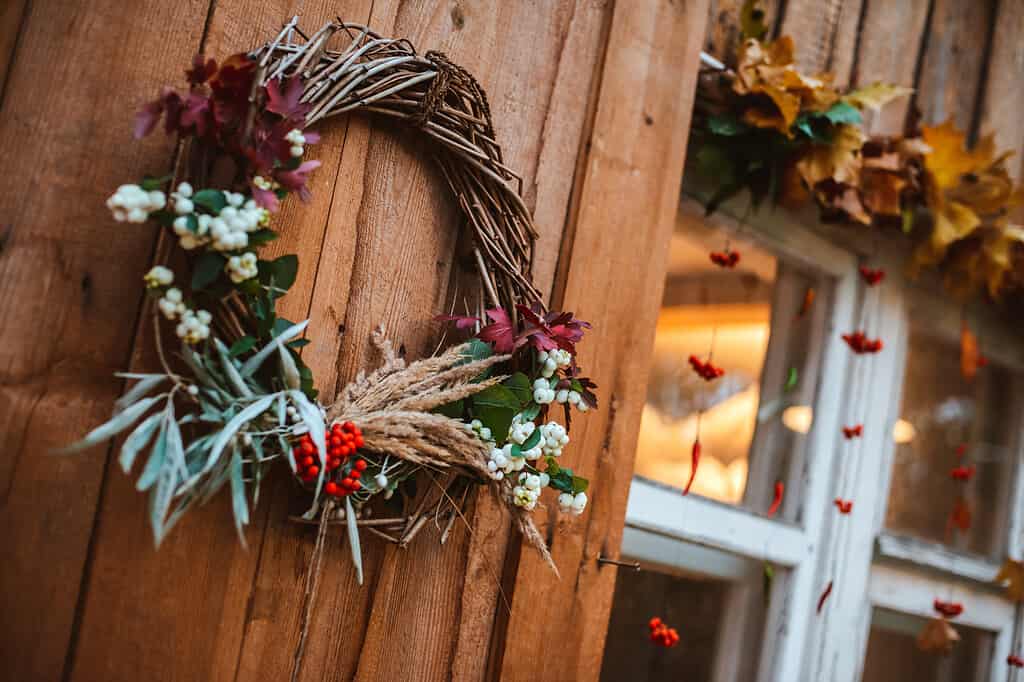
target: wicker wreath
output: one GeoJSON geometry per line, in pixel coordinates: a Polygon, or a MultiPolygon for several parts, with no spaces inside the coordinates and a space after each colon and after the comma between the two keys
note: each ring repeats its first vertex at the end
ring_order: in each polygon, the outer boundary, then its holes
{"type": "Polygon", "coordinates": [[[550,561],[550,555],[530,516],[545,486],[555,489],[562,511],[583,512],[588,482],[557,462],[568,437],[571,409],[583,412],[596,406],[595,385],[579,372],[575,345],[589,326],[569,313],[547,312],[530,275],[537,233],[521,195],[521,179],[503,163],[485,92],[473,76],[438,51],[419,56],[408,40],[384,38],[362,26],[337,21],[306,37],[293,19],[264,47],[217,62],[198,56],[188,71],[188,93],[167,89],[137,114],[135,136],[148,135],[163,117],[165,132],[180,136],[174,173],[120,188],[107,202],[117,221],[139,223],[153,220],[170,231],[183,249],[188,286],[176,286],[174,270],[157,265],[144,278],[153,301],[159,373],[121,375],[137,382],[118,402],[113,417],[70,449],[91,446],[127,431],[118,459],[127,474],[142,451],[148,452],[136,487],[150,491],[150,517],[157,545],[186,510],[229,485],[240,537],[268,466],[278,459],[288,463],[296,482],[313,497],[308,511],[296,520],[320,524],[319,541],[331,523],[345,523],[361,582],[360,527],[405,547],[430,518],[443,521],[442,543],[473,488],[486,484],[511,512],[520,531],[550,561]],[[312,374],[300,358],[307,322],[295,323],[276,316],[275,303],[294,282],[299,260],[294,256],[260,261],[257,248],[276,237],[269,218],[289,192],[308,199],[307,176],[320,164],[304,157],[319,137],[310,127],[324,119],[357,111],[391,117],[433,141],[432,152],[470,227],[479,282],[475,314],[440,316],[471,338],[437,355],[408,364],[396,355],[380,330],[374,336],[384,364],[358,375],[328,406],[317,402],[312,374]],[[164,352],[160,324],[169,319],[182,346],[178,355],[164,352]],[[557,404],[563,406],[563,424],[548,419],[557,404]]]}

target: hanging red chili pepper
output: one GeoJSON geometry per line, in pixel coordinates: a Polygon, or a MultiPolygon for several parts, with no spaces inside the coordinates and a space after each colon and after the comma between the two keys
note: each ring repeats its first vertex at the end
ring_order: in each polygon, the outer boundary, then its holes
{"type": "Polygon", "coordinates": [[[691,454],[691,470],[689,479],[683,491],[682,495],[688,495],[696,474],[700,459],[701,451],[699,436],[693,443],[691,454]]]}
{"type": "Polygon", "coordinates": [[[846,515],[850,513],[852,509],[853,504],[853,500],[844,500],[838,497],[834,499],[834,503],[838,510],[840,514],[846,515]]]}
{"type": "Polygon", "coordinates": [[[842,429],[845,439],[849,440],[850,439],[861,437],[863,432],[863,424],[857,424],[851,427],[842,426],[842,429]]]}
{"type": "Polygon", "coordinates": [[[781,481],[776,481],[774,485],[774,497],[767,511],[767,517],[770,518],[774,516],[780,507],[784,493],[784,483],[781,481]]]}
{"type": "Polygon", "coordinates": [[[964,608],[962,604],[957,602],[948,602],[937,599],[933,600],[933,607],[935,611],[944,617],[949,619],[954,618],[962,614],[964,608]]]}
{"type": "Polygon", "coordinates": [[[832,591],[833,587],[833,581],[829,581],[829,582],[820,596],[817,604],[816,613],[820,614],[822,610],[824,605],[829,597],[832,591]]]}
{"type": "Polygon", "coordinates": [[[863,265],[858,269],[864,281],[870,286],[874,286],[883,280],[885,276],[885,272],[882,268],[876,269],[872,269],[863,265]]]}

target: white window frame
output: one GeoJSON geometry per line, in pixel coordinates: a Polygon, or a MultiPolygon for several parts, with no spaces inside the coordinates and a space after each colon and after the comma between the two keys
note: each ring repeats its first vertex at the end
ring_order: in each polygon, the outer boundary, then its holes
{"type": "MultiPolygon", "coordinates": [[[[900,247],[852,238],[848,228],[823,228],[812,214],[803,219],[782,211],[765,210],[743,226],[735,217],[746,213],[745,199],[727,204],[708,220],[727,231],[754,239],[780,257],[833,278],[834,288],[812,427],[807,435],[805,476],[801,492],[803,512],[800,524],[787,523],[694,495],[682,497],[677,489],[634,476],[627,506],[621,555],[648,564],[732,581],[751,578],[751,562],[767,562],[788,572],[787,579],[773,593],[761,649],[758,682],[812,679],[857,682],[862,672],[874,607],[930,618],[932,599],[952,586],[969,607],[957,622],[991,632],[996,638],[989,680],[1024,682],[1023,677],[1004,663],[1022,626],[1020,612],[990,584],[999,566],[986,560],[955,555],[950,551],[883,532],[894,451],[891,435],[900,402],[909,323],[900,247]],[[885,350],[875,356],[853,357],[839,335],[854,328],[861,314],[870,333],[885,339],[885,350]],[[856,268],[870,252],[871,264],[884,266],[889,273],[884,286],[863,287],[856,268]],[[866,429],[862,438],[846,442],[838,436],[840,424],[883,424],[884,428],[866,429]],[[845,517],[835,513],[831,502],[836,496],[855,500],[855,512],[845,517]],[[822,613],[815,612],[819,595],[830,580],[834,586],[822,613]]],[[[1019,557],[1024,546],[1024,474],[1021,430],[1009,524],[1009,554],[1019,557]]],[[[713,682],[735,680],[735,662],[717,660],[713,682]]],[[[701,213],[699,202],[684,195],[680,207],[690,218],[701,213]]],[[[1024,367],[1023,348],[1002,359],[1024,367]]],[[[738,631],[727,610],[723,629],[738,631]]]]}

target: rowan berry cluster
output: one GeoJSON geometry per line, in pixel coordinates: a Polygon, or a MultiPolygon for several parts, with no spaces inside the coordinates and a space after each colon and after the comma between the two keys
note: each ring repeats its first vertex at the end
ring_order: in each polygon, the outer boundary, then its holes
{"type": "Polygon", "coordinates": [[[879,339],[869,339],[861,330],[850,334],[843,334],[842,338],[848,345],[854,353],[860,354],[871,353],[871,354],[879,352],[883,347],[883,342],[879,339]]]}
{"type": "Polygon", "coordinates": [[[696,355],[689,355],[689,362],[695,373],[706,381],[712,381],[724,375],[724,369],[713,365],[710,360],[706,362],[701,361],[696,355]]]}
{"type": "Polygon", "coordinates": [[[651,641],[663,647],[668,648],[675,646],[679,641],[679,636],[675,628],[670,628],[658,617],[654,617],[649,621],[650,637],[651,641]]]}
{"type": "Polygon", "coordinates": [[[740,260],[740,252],[727,250],[723,252],[711,252],[709,255],[711,262],[721,267],[728,268],[734,268],[740,260]]]}
{"type": "MultiPolygon", "coordinates": [[[[326,437],[327,455],[324,461],[330,479],[324,484],[324,492],[330,496],[340,497],[350,494],[361,489],[360,476],[367,467],[366,460],[354,456],[357,450],[365,444],[361,430],[353,422],[334,423],[326,437]],[[340,469],[338,474],[333,473],[340,469]]],[[[308,483],[314,481],[320,474],[320,460],[317,449],[309,434],[304,434],[294,448],[292,453],[297,472],[301,480],[308,483]]]]}

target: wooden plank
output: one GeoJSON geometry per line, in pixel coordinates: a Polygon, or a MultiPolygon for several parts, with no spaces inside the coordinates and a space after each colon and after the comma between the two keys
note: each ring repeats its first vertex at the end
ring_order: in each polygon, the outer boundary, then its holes
{"type": "MultiPolygon", "coordinates": [[[[709,5],[708,17],[703,50],[725,63],[733,63],[740,40],[740,11],[744,0],[710,0],[709,5]]],[[[761,3],[765,16],[765,20],[773,32],[781,26],[782,6],[784,0],[768,0],[761,3]]]]}
{"type": "MultiPolygon", "coordinates": [[[[143,498],[119,470],[111,470],[104,498],[74,660],[73,679],[181,679],[234,680],[264,535],[273,504],[275,487],[291,488],[289,480],[275,476],[265,485],[263,499],[248,532],[249,550],[242,548],[229,520],[231,512],[226,499],[192,511],[158,551],[154,551],[143,498]]],[[[298,283],[284,302],[283,314],[300,319],[307,314],[314,276],[345,137],[344,125],[328,132],[314,154],[325,163],[311,178],[312,203],[288,202],[273,219],[283,234],[270,253],[297,252],[303,265],[298,283]]],[[[218,2],[203,49],[209,56],[220,59],[261,42],[300,8],[287,0],[275,3],[228,1],[218,2]]],[[[133,366],[153,367],[151,325],[147,316],[138,329],[133,366]]],[[[335,2],[322,2],[318,8],[307,4],[301,8],[311,24],[330,20],[339,9],[335,2]]],[[[191,53],[176,58],[164,81],[178,83],[181,67],[189,62],[191,53]]],[[[370,2],[361,2],[348,9],[361,20],[368,18],[370,2]]],[[[163,263],[170,246],[165,239],[155,261],[163,263]]],[[[291,524],[280,524],[282,532],[302,533],[291,524]]],[[[287,510],[276,508],[282,519],[287,510]]],[[[205,16],[196,18],[202,28],[205,16]]]]}
{"type": "Polygon", "coordinates": [[[813,0],[789,0],[786,5],[785,18],[781,27],[781,34],[793,37],[795,44],[795,61],[799,68],[809,73],[830,72],[834,74],[834,83],[841,89],[848,84],[853,63],[864,0],[829,1],[813,0]]]}
{"type": "Polygon", "coordinates": [[[984,67],[995,0],[979,0],[975,2],[963,2],[959,0],[934,0],[914,103],[921,109],[924,123],[936,124],[952,118],[960,129],[970,131],[975,119],[976,109],[980,104],[985,78],[984,67]]]}
{"type": "MultiPolygon", "coordinates": [[[[867,2],[851,83],[857,87],[880,81],[907,87],[913,87],[920,49],[923,39],[928,12],[929,0],[907,0],[903,2],[880,2],[876,0],[867,2]]],[[[870,133],[880,135],[894,135],[902,133],[911,101],[909,96],[890,103],[878,114],[866,113],[866,127],[870,133]]]]}
{"type": "MultiPolygon", "coordinates": [[[[154,229],[113,223],[102,201],[116,186],[164,166],[170,156],[171,143],[160,138],[130,145],[132,108],[176,73],[199,43],[207,3],[179,6],[158,2],[123,3],[99,0],[86,6],[72,2],[33,3],[21,26],[17,54],[6,80],[0,136],[12,172],[0,197],[4,230],[10,230],[0,257],[0,295],[5,323],[0,328],[3,375],[0,393],[0,430],[3,456],[0,473],[0,542],[9,549],[0,568],[0,656],[11,679],[59,679],[64,668],[105,460],[101,452],[66,458],[48,458],[45,453],[76,438],[106,417],[122,383],[111,375],[127,363],[132,341],[132,324],[143,295],[139,283],[153,248],[154,229]]],[[[4,26],[15,10],[5,7],[4,26]]]]}
{"type": "MultiPolygon", "coordinates": [[[[367,345],[370,331],[379,323],[414,356],[432,352],[438,327],[428,324],[430,316],[444,308],[453,260],[456,217],[446,190],[421,147],[404,145],[402,137],[359,120],[352,122],[343,158],[344,166],[321,262],[310,316],[318,329],[345,328],[344,336],[318,346],[315,365],[320,375],[347,381],[361,365],[378,361],[367,345]],[[336,230],[334,224],[351,225],[355,235],[336,230]]],[[[374,679],[410,675],[410,661],[415,659],[417,676],[480,678],[486,663],[486,647],[498,598],[496,581],[507,541],[507,523],[495,509],[476,516],[473,538],[459,524],[443,548],[436,546],[437,532],[424,531],[408,553],[370,541],[366,545],[368,585],[357,589],[344,543],[328,546],[316,618],[306,648],[302,679],[374,679]],[[339,649],[336,632],[350,633],[351,645],[339,649]],[[472,649],[474,655],[455,658],[455,646],[472,649]],[[406,643],[406,656],[394,656],[397,641],[406,643]],[[459,622],[460,613],[475,614],[459,622]]],[[[589,89],[605,9],[587,2],[553,6],[542,16],[524,3],[505,3],[441,12],[432,3],[375,3],[371,23],[377,30],[408,37],[422,49],[441,48],[456,62],[469,66],[490,94],[500,141],[506,141],[506,159],[524,177],[527,202],[534,205],[542,233],[536,272],[537,281],[552,281],[585,109],[577,105],[589,89]],[[529,51],[512,39],[516,26],[534,24],[529,51]]],[[[300,607],[292,556],[309,548],[309,538],[275,532],[272,527],[255,591],[256,601],[243,650],[242,679],[291,669],[294,627],[300,607]],[[262,597],[274,601],[275,618],[262,617],[262,597]]]]}
{"type": "Polygon", "coordinates": [[[572,236],[565,241],[563,258],[569,262],[562,300],[581,317],[592,321],[596,328],[581,348],[581,363],[601,386],[602,408],[576,422],[565,463],[592,476],[592,504],[581,518],[549,519],[548,531],[561,576],[557,579],[532,549],[525,548],[521,555],[501,671],[501,679],[597,679],[614,585],[615,567],[597,565],[596,556],[618,554],[638,426],[666,264],[667,244],[674,225],[698,61],[707,14],[706,2],[666,2],[616,3],[609,37],[598,104],[572,236]]]}
{"type": "Polygon", "coordinates": [[[994,133],[998,150],[1013,150],[1017,155],[1009,160],[1011,174],[1017,182],[1021,180],[1024,166],[1024,126],[1020,126],[1020,113],[1024,108],[1024,94],[1020,86],[1024,79],[1024,44],[1020,39],[1024,32],[1024,3],[1005,1],[998,3],[998,13],[995,20],[980,122],[980,134],[994,133]]]}

